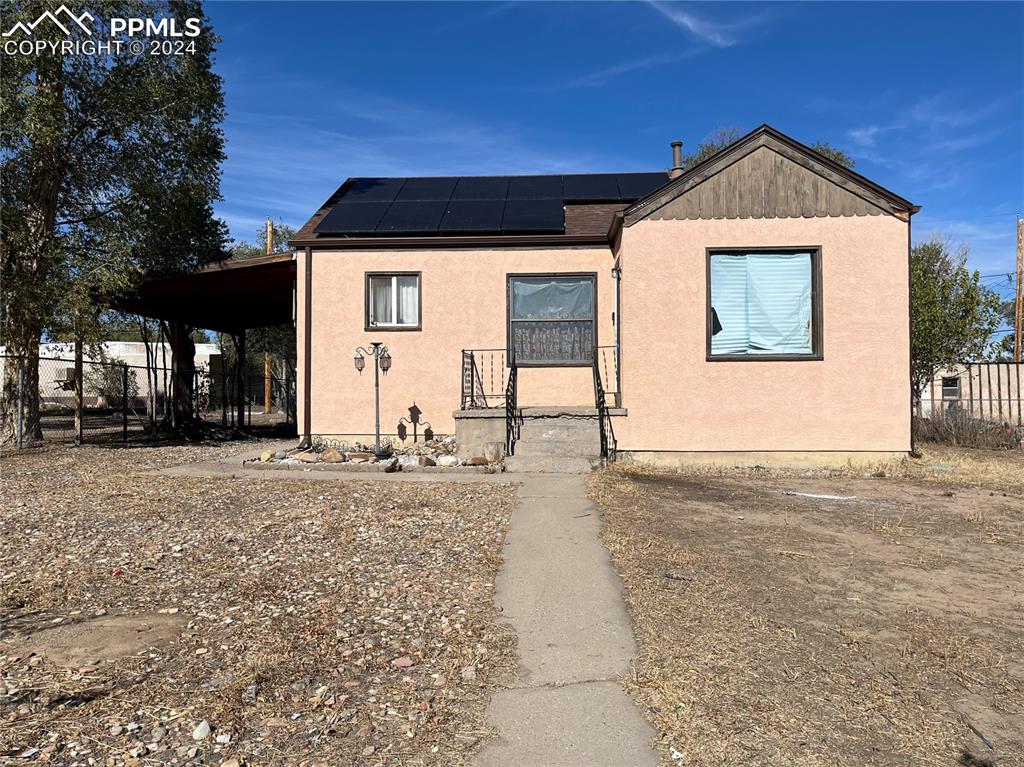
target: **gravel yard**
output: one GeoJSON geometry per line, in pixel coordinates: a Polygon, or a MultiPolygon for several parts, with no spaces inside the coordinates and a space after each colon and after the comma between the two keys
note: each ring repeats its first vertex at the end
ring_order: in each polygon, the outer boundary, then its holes
{"type": "Polygon", "coordinates": [[[491,594],[515,491],[506,484],[322,482],[146,476],[147,470],[221,458],[259,445],[248,443],[221,446],[45,449],[3,454],[0,568],[3,625],[0,634],[0,757],[57,764],[368,765],[462,765],[488,735],[483,711],[496,680],[515,670],[514,637],[497,623],[491,594]]]}
{"type": "Polygon", "coordinates": [[[662,764],[695,767],[738,765],[814,767],[1022,767],[1024,754],[1024,454],[945,450],[914,463],[858,476],[850,472],[793,474],[752,470],[673,474],[614,469],[594,476],[590,489],[604,516],[604,539],[623,578],[639,650],[634,672],[625,684],[657,731],[662,764]]]}

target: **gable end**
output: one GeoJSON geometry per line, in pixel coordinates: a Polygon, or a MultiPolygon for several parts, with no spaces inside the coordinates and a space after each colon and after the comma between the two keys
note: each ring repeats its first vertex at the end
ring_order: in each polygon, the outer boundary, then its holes
{"type": "Polygon", "coordinates": [[[916,209],[911,203],[895,196],[858,175],[822,158],[814,152],[766,127],[740,140],[624,211],[624,224],[628,226],[644,219],[798,218],[804,217],[892,215],[906,221],[916,209]]]}

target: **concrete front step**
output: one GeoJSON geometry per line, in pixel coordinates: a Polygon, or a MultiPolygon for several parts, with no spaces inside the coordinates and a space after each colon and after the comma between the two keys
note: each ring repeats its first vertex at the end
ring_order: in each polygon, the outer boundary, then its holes
{"type": "Polygon", "coordinates": [[[553,473],[586,474],[601,466],[601,458],[591,459],[573,456],[519,456],[517,447],[517,455],[505,458],[505,472],[510,473],[553,473]]]}

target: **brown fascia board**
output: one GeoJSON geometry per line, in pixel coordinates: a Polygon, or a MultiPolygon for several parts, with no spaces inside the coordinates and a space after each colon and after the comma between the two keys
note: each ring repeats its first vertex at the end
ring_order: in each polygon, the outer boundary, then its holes
{"type": "Polygon", "coordinates": [[[498,235],[395,237],[314,237],[294,238],[288,241],[292,247],[310,247],[316,249],[391,249],[410,248],[414,249],[480,247],[567,246],[600,245],[607,246],[609,242],[606,234],[595,233],[582,235],[498,235]]]}
{"type": "Polygon", "coordinates": [[[671,181],[632,204],[623,211],[624,225],[629,226],[641,219],[635,215],[652,202],[662,197],[710,167],[747,148],[749,144],[762,136],[768,136],[807,156],[832,171],[864,187],[906,212],[908,217],[918,212],[921,207],[879,185],[867,178],[790,137],[767,124],[763,124],[671,181]]]}
{"type": "MultiPolygon", "coordinates": [[[[248,268],[292,260],[295,256],[295,251],[278,252],[249,258],[230,258],[202,266],[190,273],[204,273],[221,271],[242,268],[248,268]]],[[[170,277],[176,277],[182,275],[170,275],[170,277]]]]}

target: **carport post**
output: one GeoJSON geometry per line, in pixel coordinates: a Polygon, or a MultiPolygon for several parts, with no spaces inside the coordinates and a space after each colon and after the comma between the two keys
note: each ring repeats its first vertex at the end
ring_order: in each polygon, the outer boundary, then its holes
{"type": "Polygon", "coordinates": [[[241,429],[245,426],[245,372],[246,340],[246,333],[243,328],[236,333],[236,390],[237,394],[236,409],[236,428],[241,429]]]}

